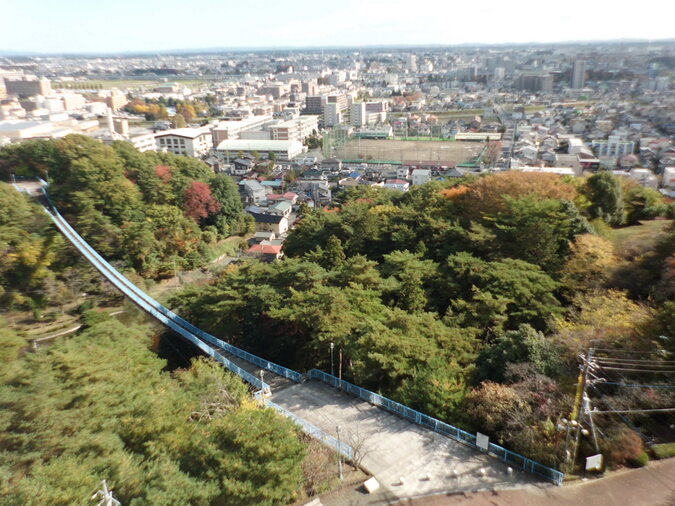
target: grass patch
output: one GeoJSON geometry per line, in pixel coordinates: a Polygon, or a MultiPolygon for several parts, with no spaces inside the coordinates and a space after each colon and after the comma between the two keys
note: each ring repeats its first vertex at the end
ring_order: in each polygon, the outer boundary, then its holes
{"type": "Polygon", "coordinates": [[[243,237],[234,236],[218,242],[209,247],[209,261],[213,261],[223,255],[232,256],[236,256],[241,243],[246,243],[246,241],[243,237]]]}
{"type": "Polygon", "coordinates": [[[664,459],[672,457],[675,457],[675,442],[670,443],[656,444],[651,446],[651,449],[657,459],[664,459]]]}
{"type": "Polygon", "coordinates": [[[658,240],[664,236],[669,226],[672,224],[672,220],[649,220],[640,222],[640,224],[616,229],[612,231],[611,237],[616,253],[623,257],[636,256],[643,252],[653,249],[658,240]]]}

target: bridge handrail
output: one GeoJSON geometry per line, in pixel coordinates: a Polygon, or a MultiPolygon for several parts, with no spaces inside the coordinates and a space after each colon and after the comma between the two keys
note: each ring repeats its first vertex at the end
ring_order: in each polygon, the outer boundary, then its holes
{"type": "Polygon", "coordinates": [[[169,317],[161,312],[152,304],[140,297],[125,284],[121,282],[121,274],[110,276],[114,268],[104,260],[100,260],[98,255],[92,255],[90,251],[81,247],[85,241],[75,232],[64,225],[61,220],[52,215],[56,225],[87,259],[99,271],[124,294],[140,307],[165,325],[193,343],[200,349],[257,388],[261,390],[269,389],[269,385],[230,361],[187,330],[176,323],[169,317]]]}
{"type": "Polygon", "coordinates": [[[328,445],[340,453],[348,459],[353,461],[354,457],[354,452],[352,447],[343,441],[339,441],[334,437],[326,433],[312,424],[297,416],[291,412],[267,399],[265,399],[264,404],[276,410],[292,420],[301,427],[304,432],[328,445]]]}
{"type": "Polygon", "coordinates": [[[304,376],[300,373],[245,351],[210,334],[198,328],[155,300],[129,280],[110,264],[92,247],[77,232],[59,212],[49,199],[47,192],[43,187],[43,192],[52,206],[51,212],[73,235],[77,237],[79,242],[89,254],[94,257],[100,262],[106,265],[108,270],[123,284],[132,292],[172,320],[189,331],[214,345],[219,347],[236,356],[274,373],[299,383],[304,380],[304,376]]]}
{"type": "MultiPolygon", "coordinates": [[[[308,377],[322,382],[351,394],[374,405],[382,408],[411,422],[482,451],[476,444],[476,436],[465,431],[415,410],[402,404],[338,378],[332,375],[316,369],[311,369],[308,373],[308,377]]],[[[564,473],[539,463],[495,444],[489,442],[488,454],[527,472],[538,475],[558,485],[562,484],[564,477],[564,473]]]]}

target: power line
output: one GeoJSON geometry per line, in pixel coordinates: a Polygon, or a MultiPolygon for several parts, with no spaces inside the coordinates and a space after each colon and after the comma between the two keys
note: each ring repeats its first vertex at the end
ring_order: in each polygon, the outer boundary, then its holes
{"type": "Polygon", "coordinates": [[[659,351],[647,351],[627,350],[609,349],[599,348],[595,348],[595,351],[604,352],[616,353],[635,354],[647,354],[647,355],[651,354],[655,354],[659,355],[663,352],[659,351]]]}
{"type": "Polygon", "coordinates": [[[617,414],[640,413],[663,412],[675,412],[675,407],[671,408],[662,408],[650,409],[628,410],[614,410],[604,411],[592,410],[592,414],[617,414]]]}
{"type": "Polygon", "coordinates": [[[599,384],[603,384],[614,385],[625,387],[631,387],[652,388],[675,388],[675,385],[666,385],[644,384],[633,384],[618,382],[600,381],[599,384]]]}
{"type": "Polygon", "coordinates": [[[656,369],[644,369],[628,368],[610,367],[602,366],[602,370],[607,370],[624,371],[633,372],[656,373],[675,373],[675,369],[670,370],[656,369]]]}
{"type": "Polygon", "coordinates": [[[675,361],[656,360],[634,359],[627,359],[610,357],[595,357],[593,362],[600,362],[623,363],[637,363],[635,364],[643,363],[668,364],[675,364],[675,361]]]}

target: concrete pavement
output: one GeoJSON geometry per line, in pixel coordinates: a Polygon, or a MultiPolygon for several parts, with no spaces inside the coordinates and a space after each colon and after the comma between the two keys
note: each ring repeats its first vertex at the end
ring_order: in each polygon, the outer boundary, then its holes
{"type": "Polygon", "coordinates": [[[362,468],[374,476],[388,492],[387,496],[402,499],[441,493],[511,488],[543,483],[531,476],[520,472],[507,473],[507,466],[498,461],[460,443],[407,421],[372,405],[319,382],[312,381],[292,385],[273,393],[272,401],[301,417],[337,438],[336,426],[340,426],[341,439],[351,445],[362,468]]]}

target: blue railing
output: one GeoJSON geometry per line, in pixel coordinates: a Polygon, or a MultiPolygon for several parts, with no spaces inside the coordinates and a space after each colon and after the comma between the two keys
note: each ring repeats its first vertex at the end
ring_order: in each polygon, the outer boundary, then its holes
{"type": "MultiPolygon", "coordinates": [[[[370,391],[357,386],[317,369],[311,369],[308,373],[308,377],[322,382],[346,392],[397,415],[416,424],[458,441],[471,447],[482,451],[476,444],[476,436],[451,425],[417,411],[397,402],[370,391]]],[[[530,473],[540,476],[558,485],[562,484],[564,477],[564,473],[546,466],[516,453],[510,451],[500,446],[490,443],[488,449],[488,454],[501,460],[506,463],[530,473]]]]}
{"type": "MultiPolygon", "coordinates": [[[[167,317],[193,334],[222,349],[233,355],[248,361],[271,372],[299,383],[304,380],[304,376],[300,373],[259,357],[227,343],[200,329],[184,319],[152,298],[113,267],[92,247],[88,244],[60,214],[52,203],[52,209],[48,210],[58,224],[59,223],[69,231],[67,232],[62,230],[67,237],[75,237],[83,254],[88,257],[93,257],[104,266],[108,272],[127,288],[124,293],[132,292],[137,297],[145,301],[167,317]]],[[[44,196],[51,202],[45,190],[43,189],[44,196]]]]}
{"type": "Polygon", "coordinates": [[[324,432],[320,429],[299,417],[282,407],[266,399],[264,401],[265,405],[270,407],[276,410],[292,420],[301,427],[304,432],[326,444],[350,460],[354,460],[354,453],[352,447],[343,441],[339,441],[334,437],[324,432]]]}
{"type": "Polygon", "coordinates": [[[56,212],[52,216],[57,227],[76,247],[99,272],[137,305],[166,326],[194,344],[201,350],[225,366],[230,370],[255,387],[261,390],[269,389],[269,385],[230,361],[193,334],[177,324],[169,317],[161,312],[155,306],[159,303],[152,304],[132,291],[120,278],[125,278],[97,254],[93,255],[88,248],[83,247],[85,242],[71,227],[64,225],[65,220],[56,212]]]}
{"type": "MultiPolygon", "coordinates": [[[[277,374],[300,383],[305,379],[302,374],[256,356],[223,341],[199,329],[153,299],[115,269],[88,244],[60,214],[53,204],[48,212],[59,229],[92,264],[98,270],[114,285],[137,305],[166,326],[193,343],[201,350],[261,391],[259,396],[266,404],[294,420],[307,433],[337,450],[348,458],[353,459],[353,449],[292,413],[264,398],[262,392],[269,391],[269,385],[257,377],[230,361],[204,342],[204,340],[236,356],[277,374]]],[[[310,379],[316,379],[342,390],[424,427],[480,450],[476,445],[476,436],[368,390],[362,388],[313,368],[308,374],[310,379]]],[[[562,483],[565,474],[491,443],[487,453],[520,469],[543,477],[558,485],[562,483]]],[[[43,190],[45,197],[49,200],[47,193],[43,190]]]]}

